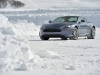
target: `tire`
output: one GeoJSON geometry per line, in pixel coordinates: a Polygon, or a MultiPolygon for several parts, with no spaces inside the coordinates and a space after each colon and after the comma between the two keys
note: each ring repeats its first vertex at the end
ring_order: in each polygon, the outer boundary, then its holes
{"type": "Polygon", "coordinates": [[[67,40],[67,38],[65,37],[61,37],[61,40],[67,40]]]}
{"type": "Polygon", "coordinates": [[[40,37],[41,40],[49,40],[49,37],[40,37]]]}
{"type": "Polygon", "coordinates": [[[49,40],[49,37],[46,37],[40,36],[40,31],[39,33],[40,39],[43,40],[49,40]]]}
{"type": "Polygon", "coordinates": [[[95,37],[95,29],[96,28],[92,27],[91,32],[89,36],[87,36],[87,39],[94,39],[95,37]]]}
{"type": "Polygon", "coordinates": [[[73,30],[72,36],[73,35],[70,39],[73,40],[77,40],[78,38],[78,29],[75,27],[73,30]]]}

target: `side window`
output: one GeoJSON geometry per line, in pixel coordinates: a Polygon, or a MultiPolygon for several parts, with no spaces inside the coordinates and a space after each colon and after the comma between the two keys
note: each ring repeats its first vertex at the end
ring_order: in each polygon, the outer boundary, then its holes
{"type": "Polygon", "coordinates": [[[54,21],[57,22],[65,22],[65,19],[63,18],[58,18],[54,21]]]}
{"type": "Polygon", "coordinates": [[[65,22],[65,19],[62,18],[61,22],[65,22]]]}
{"type": "Polygon", "coordinates": [[[70,22],[77,22],[77,17],[72,17],[67,20],[70,22]]]}
{"type": "Polygon", "coordinates": [[[61,22],[62,20],[62,18],[58,18],[54,21],[57,22],[61,22]]]}
{"type": "Polygon", "coordinates": [[[81,22],[85,22],[87,21],[83,18],[80,18],[81,22]]]}

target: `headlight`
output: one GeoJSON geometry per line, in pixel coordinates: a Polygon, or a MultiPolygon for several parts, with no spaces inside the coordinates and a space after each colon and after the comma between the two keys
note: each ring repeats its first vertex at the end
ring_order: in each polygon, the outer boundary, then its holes
{"type": "Polygon", "coordinates": [[[70,25],[61,27],[62,28],[70,28],[72,26],[70,25]]]}
{"type": "Polygon", "coordinates": [[[70,25],[68,26],[66,27],[69,28],[72,26],[70,25]]]}

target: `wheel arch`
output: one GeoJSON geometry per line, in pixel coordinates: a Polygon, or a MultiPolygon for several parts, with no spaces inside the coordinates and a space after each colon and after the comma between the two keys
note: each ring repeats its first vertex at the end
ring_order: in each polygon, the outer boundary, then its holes
{"type": "Polygon", "coordinates": [[[96,29],[95,25],[94,27],[93,25],[92,28],[96,29]]]}
{"type": "Polygon", "coordinates": [[[76,28],[78,29],[78,26],[73,27],[76,28]]]}

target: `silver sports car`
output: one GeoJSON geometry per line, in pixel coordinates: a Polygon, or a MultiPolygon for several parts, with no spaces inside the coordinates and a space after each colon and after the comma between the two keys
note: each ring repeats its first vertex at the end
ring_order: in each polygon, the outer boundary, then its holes
{"type": "Polygon", "coordinates": [[[48,40],[50,38],[54,38],[59,37],[63,40],[66,40],[67,38],[75,40],[79,39],[77,38],[80,37],[87,37],[89,39],[94,39],[95,37],[95,32],[96,28],[95,27],[92,23],[88,22],[87,21],[85,18],[78,16],[62,16],[64,17],[59,17],[57,18],[53,21],[49,21],[49,24],[45,24],[41,26],[40,30],[39,35],[42,41],[43,40],[48,40]]]}

